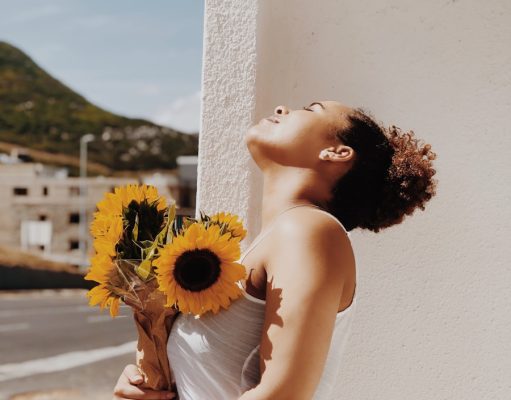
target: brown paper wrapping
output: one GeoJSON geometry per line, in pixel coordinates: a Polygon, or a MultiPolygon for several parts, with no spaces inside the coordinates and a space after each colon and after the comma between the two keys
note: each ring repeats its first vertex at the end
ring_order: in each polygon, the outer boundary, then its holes
{"type": "Polygon", "coordinates": [[[138,339],[136,357],[136,363],[144,378],[144,383],[140,386],[156,390],[171,390],[177,394],[174,378],[169,363],[167,351],[167,343],[172,325],[179,312],[175,307],[164,307],[165,301],[165,295],[158,290],[154,290],[153,285],[148,285],[135,290],[140,301],[135,304],[128,303],[133,309],[134,319],[138,334],[138,339]]]}

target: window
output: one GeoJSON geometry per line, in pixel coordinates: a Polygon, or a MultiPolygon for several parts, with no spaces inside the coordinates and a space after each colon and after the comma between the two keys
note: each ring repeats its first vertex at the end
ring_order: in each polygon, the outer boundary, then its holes
{"type": "Polygon", "coordinates": [[[180,185],[179,201],[179,205],[186,208],[191,206],[191,201],[192,189],[190,185],[180,185]]]}
{"type": "Polygon", "coordinates": [[[43,196],[48,196],[49,191],[47,186],[44,186],[42,192],[43,192],[43,196]]]}
{"type": "Polygon", "coordinates": [[[72,224],[79,224],[80,222],[80,214],[78,213],[70,213],[69,216],[69,223],[72,224]]]}
{"type": "Polygon", "coordinates": [[[69,195],[74,197],[75,196],[80,196],[80,187],[78,186],[70,186],[69,189],[69,195]]]}
{"type": "Polygon", "coordinates": [[[16,196],[27,196],[28,194],[28,188],[24,187],[14,187],[13,190],[13,194],[16,196]]]}
{"type": "Polygon", "coordinates": [[[72,239],[73,240],[69,240],[69,250],[76,250],[80,248],[80,244],[78,240],[72,239]]]}

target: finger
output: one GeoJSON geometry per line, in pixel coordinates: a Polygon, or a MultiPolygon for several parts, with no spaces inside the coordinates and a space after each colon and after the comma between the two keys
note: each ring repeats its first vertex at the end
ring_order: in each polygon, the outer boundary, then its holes
{"type": "MultiPolygon", "coordinates": [[[[156,399],[176,399],[175,394],[172,394],[168,397],[161,397],[161,396],[157,398],[147,397],[140,398],[141,399],[147,400],[156,399]]],[[[138,400],[139,398],[129,397],[124,397],[114,396],[112,400],[138,400]]]]}
{"type": "Polygon", "coordinates": [[[123,398],[138,400],[150,400],[171,399],[175,398],[175,394],[170,391],[156,391],[148,389],[141,388],[134,386],[127,386],[122,388],[122,390],[116,391],[115,395],[122,399],[123,398]]]}
{"type": "MultiPolygon", "coordinates": [[[[160,399],[173,399],[175,398],[175,394],[173,394],[169,397],[157,397],[159,398],[146,397],[140,398],[145,400],[160,399]]],[[[124,397],[114,396],[112,400],[138,400],[139,398],[128,397],[124,397]]]]}
{"type": "Polygon", "coordinates": [[[143,383],[144,379],[137,366],[133,364],[130,364],[125,367],[123,373],[127,378],[129,382],[136,385],[139,384],[143,383]]]}

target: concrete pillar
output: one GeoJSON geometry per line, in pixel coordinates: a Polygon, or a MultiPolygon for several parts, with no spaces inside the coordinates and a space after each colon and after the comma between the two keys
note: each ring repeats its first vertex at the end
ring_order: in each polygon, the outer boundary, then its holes
{"type": "Polygon", "coordinates": [[[220,211],[232,212],[239,215],[250,232],[244,241],[243,246],[250,242],[257,233],[261,199],[259,191],[260,179],[257,168],[244,144],[243,134],[254,118],[256,103],[256,31],[258,3],[254,1],[224,1],[214,0],[205,2],[204,42],[203,53],[201,121],[199,143],[199,160],[197,184],[197,217],[199,209],[209,213],[220,211]]]}

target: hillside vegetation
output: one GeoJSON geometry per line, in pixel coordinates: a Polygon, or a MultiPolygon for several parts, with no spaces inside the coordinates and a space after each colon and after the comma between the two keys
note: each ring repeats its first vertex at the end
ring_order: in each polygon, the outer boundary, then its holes
{"type": "Polygon", "coordinates": [[[140,119],[128,118],[111,113],[96,106],[80,95],[54,78],[40,67],[27,55],[17,48],[5,42],[0,42],[0,141],[21,145],[36,150],[76,157],[79,153],[79,141],[82,134],[93,133],[97,139],[89,144],[89,156],[91,161],[105,166],[111,170],[131,170],[172,169],[176,167],[176,156],[181,155],[196,155],[198,147],[198,135],[190,135],[140,119]]]}

